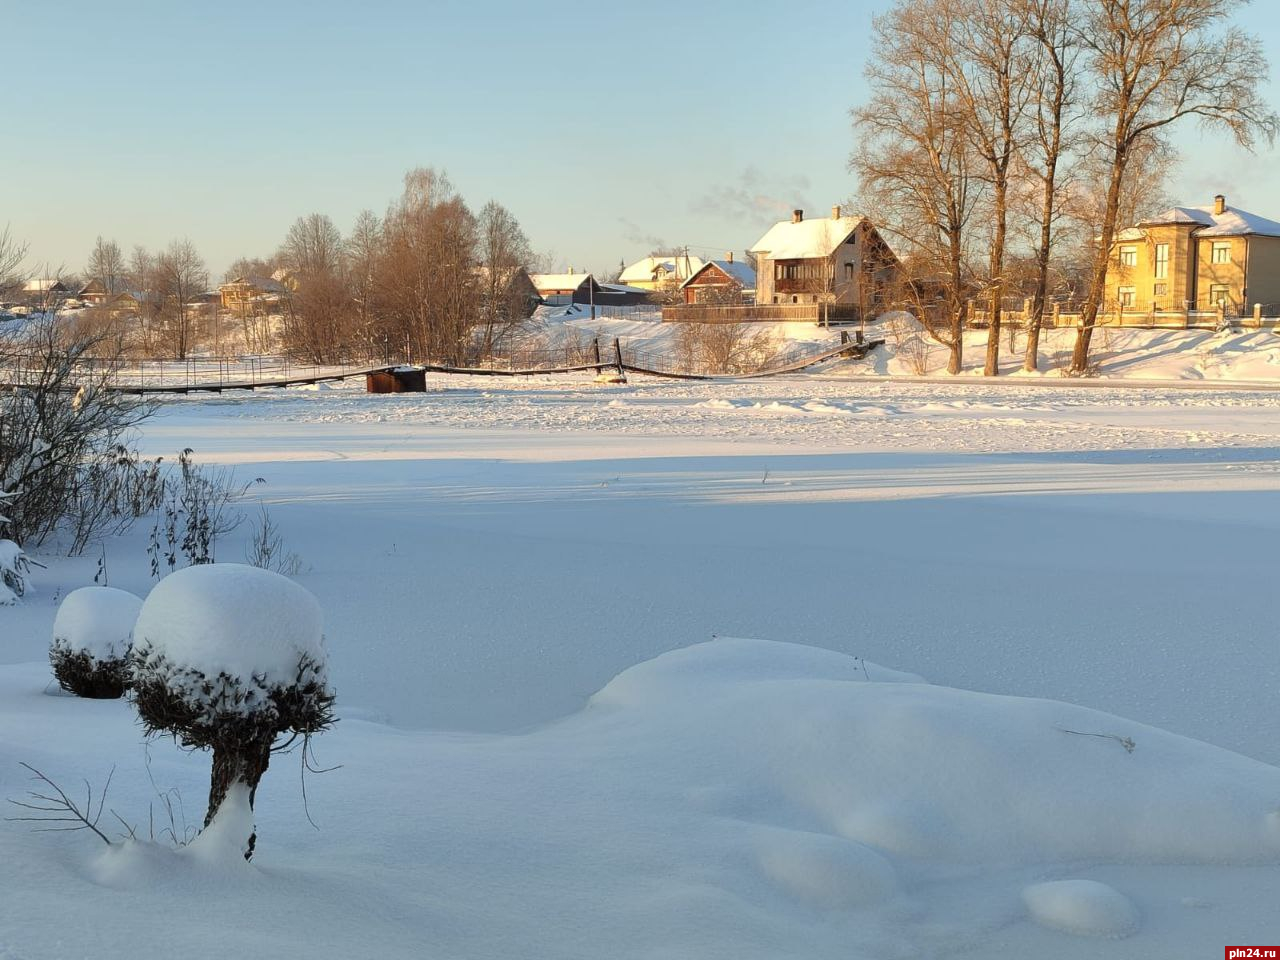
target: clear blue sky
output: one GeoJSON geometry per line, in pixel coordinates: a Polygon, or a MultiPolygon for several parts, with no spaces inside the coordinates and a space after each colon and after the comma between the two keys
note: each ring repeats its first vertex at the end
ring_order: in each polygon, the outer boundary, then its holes
{"type": "MultiPolygon", "coordinates": [[[[156,248],[181,235],[193,240],[216,275],[239,255],[264,255],[275,249],[296,216],[327,212],[344,232],[363,207],[382,214],[408,168],[424,164],[444,168],[474,209],[495,198],[514,210],[538,250],[554,252],[561,264],[603,272],[660,244],[687,244],[703,256],[742,249],[795,204],[820,214],[856,189],[845,167],[852,143],[847,110],[861,98],[870,19],[888,0],[789,0],[784,4],[715,0],[669,4],[480,0],[379,0],[200,4],[167,0],[5,0],[6,54],[26,48],[28,59],[7,62],[5,148],[0,170],[0,223],[31,244],[31,261],[81,269],[97,234],[156,248]]],[[[1171,191],[1182,202],[1208,202],[1220,190],[1241,205],[1280,219],[1276,150],[1250,155],[1203,138],[1189,126],[1176,135],[1187,155],[1171,191]]],[[[1262,35],[1272,58],[1280,62],[1280,24],[1269,0],[1248,8],[1240,23],[1262,35]]]]}

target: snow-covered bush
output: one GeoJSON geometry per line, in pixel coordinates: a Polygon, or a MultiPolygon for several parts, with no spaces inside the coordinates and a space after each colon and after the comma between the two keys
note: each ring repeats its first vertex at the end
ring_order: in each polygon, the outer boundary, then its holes
{"type": "Polygon", "coordinates": [[[27,588],[26,577],[29,571],[29,562],[19,545],[12,540],[0,539],[0,605],[12,604],[25,594],[27,588]]]}
{"type": "MultiPolygon", "coordinates": [[[[185,747],[213,750],[210,798],[204,826],[209,827],[224,802],[232,802],[247,789],[251,808],[257,787],[268,766],[273,746],[280,734],[307,737],[332,725],[334,695],[328,684],[320,605],[309,591],[277,573],[241,564],[203,564],[180,569],[157,584],[143,605],[135,627],[131,658],[133,699],[148,734],[170,734],[185,747]]],[[[246,859],[252,855],[257,836],[250,831],[245,850],[246,859]]]]}
{"type": "Polygon", "coordinates": [[[122,697],[126,688],[129,668],[128,659],[132,632],[143,601],[131,593],[110,587],[92,586],[76,590],[68,594],[60,605],[55,619],[49,656],[55,677],[64,690],[85,698],[110,699],[122,697]]]}

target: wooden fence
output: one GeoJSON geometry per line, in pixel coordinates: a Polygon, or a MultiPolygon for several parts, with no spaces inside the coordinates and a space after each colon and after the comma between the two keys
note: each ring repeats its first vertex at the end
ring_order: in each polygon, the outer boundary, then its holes
{"type": "Polygon", "coordinates": [[[703,304],[683,304],[663,306],[661,318],[663,322],[733,323],[768,322],[797,322],[839,325],[861,322],[863,314],[858,305],[809,303],[802,304],[709,305],[703,304]]]}

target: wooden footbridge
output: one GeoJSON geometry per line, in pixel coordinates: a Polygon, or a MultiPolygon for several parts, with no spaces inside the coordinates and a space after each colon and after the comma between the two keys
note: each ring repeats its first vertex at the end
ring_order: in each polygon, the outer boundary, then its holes
{"type": "MultiPolygon", "coordinates": [[[[85,375],[93,381],[106,374],[108,391],[132,395],[181,395],[205,392],[213,393],[307,386],[364,377],[371,387],[378,375],[400,376],[417,372],[453,375],[518,377],[585,372],[601,373],[608,371],[683,380],[726,381],[782,375],[797,372],[839,357],[862,357],[884,340],[850,340],[844,333],[839,344],[824,343],[796,349],[772,360],[766,367],[741,373],[715,374],[678,369],[669,355],[632,352],[615,338],[611,357],[595,343],[592,357],[581,360],[558,351],[563,362],[531,362],[531,354],[488,366],[458,366],[441,363],[313,366],[284,363],[268,364],[258,360],[201,362],[197,361],[162,362],[154,361],[135,366],[114,365],[106,369],[86,360],[85,375]]],[[[34,381],[23,366],[0,371],[0,390],[21,389],[34,381]]]]}

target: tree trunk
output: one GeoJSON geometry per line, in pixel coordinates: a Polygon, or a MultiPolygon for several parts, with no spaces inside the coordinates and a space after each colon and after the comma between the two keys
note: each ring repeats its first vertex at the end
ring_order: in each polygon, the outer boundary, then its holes
{"type": "MultiPolygon", "coordinates": [[[[250,808],[253,808],[257,787],[269,764],[271,741],[236,750],[214,748],[208,809],[204,823],[206,828],[211,824],[219,808],[225,800],[232,785],[240,781],[250,788],[250,808]]],[[[256,845],[256,829],[247,839],[245,860],[251,859],[256,845]]]]}
{"type": "Polygon", "coordinates": [[[1007,185],[1002,171],[997,176],[994,204],[995,230],[991,249],[990,266],[992,282],[990,289],[990,321],[984,369],[984,376],[996,376],[999,372],[1000,335],[1001,331],[1004,282],[1003,275],[1005,248],[1007,240],[1007,185]]]}
{"type": "Polygon", "coordinates": [[[1104,217],[1095,257],[1093,274],[1087,299],[1082,309],[1081,324],[1074,346],[1070,371],[1072,375],[1082,375],[1088,370],[1090,342],[1105,293],[1106,276],[1119,213],[1121,190],[1128,157],[1126,144],[1117,143],[1113,158],[1104,217]]]}

